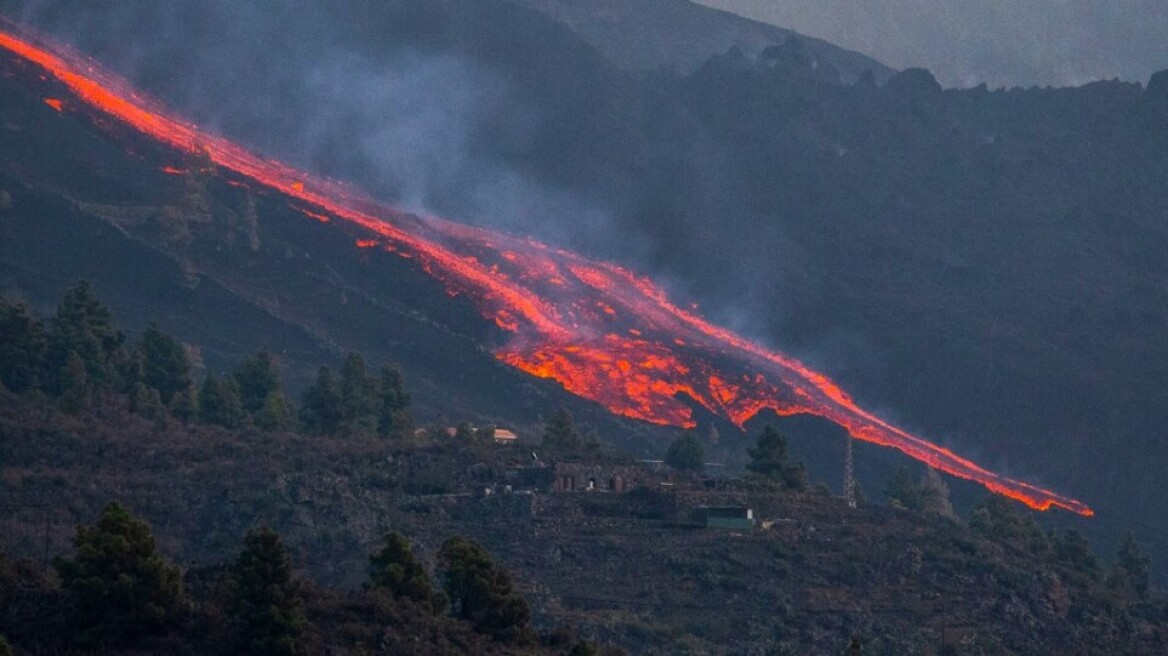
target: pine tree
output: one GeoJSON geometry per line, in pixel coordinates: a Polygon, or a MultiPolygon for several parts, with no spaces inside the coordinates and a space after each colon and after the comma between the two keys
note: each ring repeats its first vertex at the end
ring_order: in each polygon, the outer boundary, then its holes
{"type": "Polygon", "coordinates": [[[380,551],[370,556],[369,574],[370,578],[368,588],[374,590],[382,590],[396,599],[409,599],[432,613],[439,613],[445,607],[445,598],[434,590],[431,580],[421,562],[416,559],[407,540],[398,533],[390,533],[384,537],[384,545],[380,551]]]}
{"type": "Polygon", "coordinates": [[[91,399],[91,387],[86,367],[80,355],[72,351],[67,354],[65,364],[57,378],[61,409],[68,414],[77,414],[89,407],[91,399]]]}
{"type": "Polygon", "coordinates": [[[341,411],[341,392],[331,371],[327,366],[321,366],[318,370],[316,381],[307,389],[302,398],[300,416],[302,424],[308,431],[318,434],[333,434],[338,430],[342,418],[341,411]]]}
{"type": "Polygon", "coordinates": [[[1051,539],[1036,523],[1031,513],[1024,511],[1017,503],[992,493],[976,504],[972,510],[969,523],[971,529],[989,537],[1000,540],[1007,540],[1020,543],[1032,553],[1036,555],[1043,555],[1051,548],[1051,539]]]}
{"type": "Polygon", "coordinates": [[[380,370],[379,385],[380,405],[378,423],[378,433],[384,437],[400,438],[408,434],[413,424],[410,411],[411,405],[411,397],[405,387],[403,377],[400,371],[392,366],[386,365],[380,370]]]}
{"type": "Polygon", "coordinates": [[[676,440],[670,446],[665,456],[665,463],[676,469],[684,471],[701,471],[704,465],[704,448],[700,441],[692,431],[687,430],[676,440]]]}
{"type": "Polygon", "coordinates": [[[1099,579],[1102,572],[1102,566],[1098,557],[1091,548],[1083,534],[1075,529],[1068,529],[1059,533],[1054,533],[1051,545],[1055,559],[1068,567],[1073,571],[1083,575],[1091,581],[1095,581],[1099,579]]]}
{"type": "Polygon", "coordinates": [[[148,419],[154,420],[161,426],[165,426],[167,413],[158,391],[142,383],[137,383],[131,397],[131,407],[132,411],[148,419]]]}
{"type": "Polygon", "coordinates": [[[237,652],[257,656],[294,656],[305,652],[301,639],[307,624],[303,609],[304,602],[302,585],[293,578],[290,559],[278,535],[270,529],[262,528],[247,533],[243,550],[231,568],[234,589],[231,618],[235,628],[237,652]]]}
{"type": "Polygon", "coordinates": [[[269,394],[262,407],[254,414],[253,419],[255,426],[261,430],[271,432],[277,432],[291,429],[293,425],[294,414],[290,404],[284,394],[280,391],[275,391],[269,394]]]}
{"type": "Polygon", "coordinates": [[[498,640],[519,641],[527,638],[530,611],[524,599],[513,590],[510,575],[493,562],[486,550],[476,543],[456,535],[444,542],[439,552],[438,559],[444,573],[444,588],[450,600],[452,613],[457,617],[470,623],[476,631],[489,635],[498,640]]]}
{"type": "Polygon", "coordinates": [[[787,450],[788,446],[786,438],[773,426],[767,425],[756,439],[755,446],[747,450],[750,460],[747,466],[747,471],[751,477],[790,489],[801,490],[807,486],[807,476],[805,467],[802,463],[790,461],[787,450]]]}
{"type": "Polygon", "coordinates": [[[788,466],[787,445],[786,438],[774,426],[767,425],[757,439],[754,447],[747,449],[750,460],[747,466],[748,472],[765,479],[777,482],[781,482],[783,469],[788,466]]]}
{"type": "Polygon", "coordinates": [[[24,304],[10,302],[0,296],[0,382],[9,389],[15,392],[23,392],[38,385],[46,354],[47,340],[43,324],[35,317],[24,304]]]}
{"type": "Polygon", "coordinates": [[[583,446],[583,439],[576,426],[573,417],[567,408],[560,407],[546,423],[542,441],[543,448],[554,452],[567,453],[578,451],[583,446]]]}
{"type": "Polygon", "coordinates": [[[192,386],[174,397],[169,408],[170,414],[175,418],[184,422],[194,421],[197,417],[198,407],[196,390],[192,386]]]}
{"type": "Polygon", "coordinates": [[[1125,534],[1117,553],[1117,557],[1111,576],[1113,585],[1121,589],[1131,591],[1140,599],[1145,599],[1148,595],[1150,572],[1150,559],[1139,547],[1130,531],[1125,534]]]}
{"type": "Polygon", "coordinates": [[[87,645],[131,645],[146,637],[162,633],[174,626],[186,608],[179,570],[168,564],[156,553],[154,540],[149,526],[116,502],[105,506],[96,525],[78,527],[74,540],[75,556],[72,560],[57,558],[54,563],[75,614],[75,622],[79,629],[78,640],[87,645]]]}
{"type": "Polygon", "coordinates": [[[192,385],[190,363],[184,346],[172,337],[162,332],[155,323],[151,323],[144,332],[137,349],[141,367],[141,379],[144,384],[157,391],[163,405],[170,406],[178,396],[189,391],[192,385]]]}
{"type": "Polygon", "coordinates": [[[243,426],[247,418],[242,406],[235,381],[230,378],[222,379],[209,372],[200,390],[198,396],[198,417],[200,423],[221,426],[226,428],[233,429],[243,426]]]}
{"type": "Polygon", "coordinates": [[[377,391],[377,381],[368,376],[366,364],[361,355],[355,352],[350,352],[344,361],[341,372],[341,430],[347,433],[372,434],[377,430],[381,402],[377,391]]]}
{"type": "Polygon", "coordinates": [[[93,390],[104,390],[118,387],[116,363],[125,338],[112,324],[112,313],[97,299],[88,282],[81,282],[66,293],[59,305],[48,339],[47,364],[49,375],[58,375],[54,391],[61,393],[60,379],[67,375],[66,370],[70,353],[76,353],[85,368],[88,383],[93,390]]]}
{"type": "Polygon", "coordinates": [[[281,392],[282,385],[276,361],[272,354],[265,349],[258,352],[255,356],[245,359],[237,368],[232,375],[238,387],[243,408],[249,415],[254,415],[261,410],[273,394],[281,392]]]}
{"type": "Polygon", "coordinates": [[[909,510],[920,510],[922,503],[922,491],[920,487],[913,479],[908,466],[901,465],[894,474],[894,478],[890,481],[885,490],[886,497],[889,502],[909,510]]]}

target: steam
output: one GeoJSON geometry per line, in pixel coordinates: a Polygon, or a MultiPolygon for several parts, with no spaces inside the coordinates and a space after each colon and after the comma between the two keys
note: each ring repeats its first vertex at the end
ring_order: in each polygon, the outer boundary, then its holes
{"type": "Polygon", "coordinates": [[[17,18],[85,51],[137,85],[148,88],[171,108],[219,134],[246,142],[261,153],[328,176],[353,182],[381,199],[414,213],[442,215],[467,223],[524,234],[567,247],[636,257],[647,251],[646,241],[636,234],[613,240],[616,227],[610,203],[590,193],[557,185],[499,159],[497,144],[508,144],[507,150],[521,155],[534,130],[550,119],[507,78],[471,58],[435,48],[407,47],[363,33],[361,3],[305,3],[295,12],[284,2],[213,0],[159,3],[130,0],[112,5],[42,0],[16,2],[17,18]]]}

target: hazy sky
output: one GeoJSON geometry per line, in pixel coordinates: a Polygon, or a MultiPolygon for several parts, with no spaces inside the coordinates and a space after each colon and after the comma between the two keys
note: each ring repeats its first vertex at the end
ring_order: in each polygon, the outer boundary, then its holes
{"type": "Polygon", "coordinates": [[[972,86],[984,82],[991,86],[1075,85],[1098,79],[1118,78],[1146,83],[1150,73],[1168,68],[1168,0],[696,0],[701,3],[795,30],[872,56],[895,68],[922,66],[931,70],[944,86],[972,86]]]}

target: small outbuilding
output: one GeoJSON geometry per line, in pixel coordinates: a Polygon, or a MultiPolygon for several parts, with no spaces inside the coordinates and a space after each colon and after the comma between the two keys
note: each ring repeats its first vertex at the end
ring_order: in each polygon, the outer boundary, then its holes
{"type": "Polygon", "coordinates": [[[707,528],[714,528],[738,530],[749,530],[754,528],[755,521],[752,509],[744,506],[726,506],[724,507],[700,507],[696,509],[695,518],[700,524],[707,528]]]}
{"type": "Polygon", "coordinates": [[[504,445],[515,443],[519,436],[514,432],[510,430],[501,428],[495,428],[493,438],[496,444],[504,445]]]}

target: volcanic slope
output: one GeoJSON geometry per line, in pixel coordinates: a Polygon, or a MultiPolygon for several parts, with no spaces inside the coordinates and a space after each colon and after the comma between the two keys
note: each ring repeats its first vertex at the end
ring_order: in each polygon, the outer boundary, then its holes
{"type": "MultiPolygon", "coordinates": [[[[0,44],[19,58],[15,63],[42,69],[57,79],[79,103],[182,152],[205,158],[204,167],[215,165],[250,182],[284,194],[325,214],[300,207],[301,212],[326,224],[335,217],[365,231],[357,247],[378,247],[419,263],[422,269],[444,283],[449,294],[470,296],[482,314],[512,336],[496,353],[499,359],[531,374],[560,381],[568,391],[598,402],[615,413],[653,423],[693,426],[692,411],[679,400],[682,395],[740,426],[766,408],[780,415],[813,414],[841,425],[852,437],[894,448],[933,467],[1039,509],[1062,508],[1088,517],[1095,513],[1083,503],[1023,482],[998,475],[860,409],[832,380],[784,354],[769,351],[674,305],[655,284],[615,265],[600,263],[525,239],[431,218],[421,219],[375,205],[355,190],[255,155],[238,146],[164,114],[115,77],[63,49],[54,52],[18,36],[0,33],[0,44]]],[[[60,98],[44,99],[55,112],[63,110],[60,98]]]]}
{"type": "Polygon", "coordinates": [[[348,350],[361,350],[371,361],[399,363],[415,391],[421,420],[471,416],[519,428],[534,426],[557,405],[570,406],[583,422],[622,440],[626,446],[659,444],[661,431],[615,418],[604,410],[501,363],[482,347],[498,337],[465,299],[451,299],[439,283],[404,259],[354,247],[357,235],[342,225],[325,225],[292,208],[284,196],[217,176],[205,160],[180,154],[103,121],[99,127],[86,116],[61,114],[7,71],[0,78],[0,186],[7,201],[0,209],[0,287],[6,295],[27,299],[41,314],[50,315],[62,291],[80,279],[90,280],[120,318],[131,337],[152,321],[199,348],[201,362],[209,371],[221,371],[262,347],[278,353],[293,389],[306,385],[319,365],[348,350]]]}

